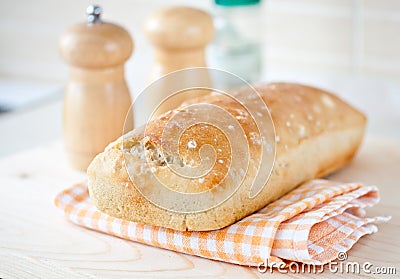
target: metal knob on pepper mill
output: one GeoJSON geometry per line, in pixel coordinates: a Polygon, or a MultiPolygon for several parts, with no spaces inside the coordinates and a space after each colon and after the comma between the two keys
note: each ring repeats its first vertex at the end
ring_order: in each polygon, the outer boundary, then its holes
{"type": "MultiPolygon", "coordinates": [[[[125,120],[131,104],[131,99],[124,75],[124,64],[132,54],[133,48],[133,42],[128,32],[120,26],[110,23],[103,22],[100,17],[101,13],[101,8],[97,6],[89,6],[87,10],[87,22],[74,25],[67,29],[62,35],[60,41],[60,50],[62,58],[70,65],[70,77],[65,89],[64,106],[64,139],[66,151],[71,164],[74,168],[85,171],[91,160],[111,142],[123,134],[125,120]]],[[[126,130],[133,128],[133,119],[127,117],[126,130]]]]}

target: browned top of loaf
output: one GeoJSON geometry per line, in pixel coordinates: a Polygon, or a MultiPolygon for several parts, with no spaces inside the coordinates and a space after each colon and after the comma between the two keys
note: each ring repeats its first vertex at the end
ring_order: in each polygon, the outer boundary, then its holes
{"type": "MultiPolygon", "coordinates": [[[[271,83],[255,87],[268,107],[274,124],[276,136],[276,156],[283,154],[288,150],[310,137],[314,137],[333,130],[345,129],[364,124],[366,120],[365,116],[336,96],[319,89],[303,85],[286,83],[271,83]],[[288,113],[287,107],[297,107],[292,113],[288,113]]],[[[216,162],[212,171],[205,177],[205,181],[197,184],[197,179],[188,185],[187,181],[178,182],[174,185],[182,191],[183,187],[190,192],[204,191],[218,184],[224,177],[231,162],[231,153],[228,140],[224,134],[207,124],[200,124],[192,127],[185,132],[180,139],[179,146],[179,156],[184,164],[196,165],[200,162],[199,149],[202,145],[207,144],[213,145],[217,154],[216,162]],[[196,148],[187,148],[188,142],[194,138],[198,144],[196,148]]],[[[183,105],[182,107],[166,113],[156,120],[149,123],[145,130],[142,126],[125,136],[125,150],[138,142],[145,141],[147,145],[151,145],[167,154],[171,151],[172,144],[168,138],[161,140],[164,127],[178,112],[183,119],[191,117],[190,113],[186,113],[183,105]]],[[[237,118],[248,139],[252,132],[256,132],[257,128],[252,117],[247,114],[243,114],[243,110],[240,105],[231,99],[220,95],[202,97],[189,103],[201,102],[213,104],[223,108],[237,118]]],[[[260,147],[249,139],[249,145],[252,159],[256,160],[260,154],[260,147]]],[[[170,179],[172,175],[165,165],[155,165],[159,174],[170,179]]],[[[122,138],[111,144],[108,148],[122,148],[122,138]]],[[[246,90],[238,90],[233,94],[249,94],[246,90]]]]}
{"type": "Polygon", "coordinates": [[[298,145],[301,141],[311,137],[317,136],[328,131],[350,128],[365,123],[367,117],[335,95],[320,89],[304,85],[287,83],[271,83],[263,86],[256,87],[257,91],[261,94],[270,111],[278,138],[278,152],[284,152],[284,150],[298,145]],[[287,107],[295,107],[292,113],[287,113],[287,107]]]}

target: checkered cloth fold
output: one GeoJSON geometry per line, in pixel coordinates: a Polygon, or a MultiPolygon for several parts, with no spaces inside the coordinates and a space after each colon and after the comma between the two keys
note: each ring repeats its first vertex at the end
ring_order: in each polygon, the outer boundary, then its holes
{"type": "Polygon", "coordinates": [[[337,258],[338,253],[347,251],[364,235],[373,233],[377,231],[376,223],[388,221],[391,217],[380,217],[366,218],[364,208],[377,204],[379,200],[378,190],[377,186],[367,186],[357,183],[341,183],[319,179],[307,182],[259,211],[223,229],[205,232],[184,232],[127,221],[109,216],[97,210],[95,206],[91,204],[86,183],[77,184],[57,195],[55,202],[56,206],[63,210],[69,220],[79,225],[98,231],[134,241],[158,247],[211,259],[248,266],[257,266],[261,263],[276,263],[280,264],[295,261],[308,264],[324,264],[337,258]]]}

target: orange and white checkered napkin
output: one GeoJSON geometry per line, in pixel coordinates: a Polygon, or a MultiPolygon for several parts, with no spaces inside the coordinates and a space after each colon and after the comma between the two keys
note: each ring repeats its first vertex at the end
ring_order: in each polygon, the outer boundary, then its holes
{"type": "Polygon", "coordinates": [[[55,200],[56,206],[63,210],[69,220],[79,225],[130,240],[167,249],[221,261],[243,265],[257,266],[261,263],[281,263],[289,261],[296,261],[304,263],[322,264],[335,260],[339,252],[344,252],[350,249],[361,236],[377,232],[376,222],[389,221],[390,217],[383,217],[365,218],[363,208],[374,205],[379,201],[378,190],[376,186],[367,186],[357,183],[339,183],[326,180],[312,180],[300,186],[283,197],[255,213],[223,229],[205,232],[184,232],[127,221],[109,216],[99,211],[91,204],[86,184],[78,184],[60,193],[55,200]]]}

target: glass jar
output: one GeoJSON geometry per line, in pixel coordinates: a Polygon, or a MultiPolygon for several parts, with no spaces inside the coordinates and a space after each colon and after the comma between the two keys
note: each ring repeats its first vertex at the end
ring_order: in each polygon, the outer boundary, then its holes
{"type": "MultiPolygon", "coordinates": [[[[214,21],[216,32],[215,38],[209,48],[208,57],[208,66],[227,71],[237,75],[248,82],[251,83],[259,81],[262,71],[262,53],[263,49],[262,44],[265,30],[261,21],[262,17],[262,9],[260,0],[215,0],[214,21]]],[[[236,84],[228,84],[232,87],[236,84]]]]}

